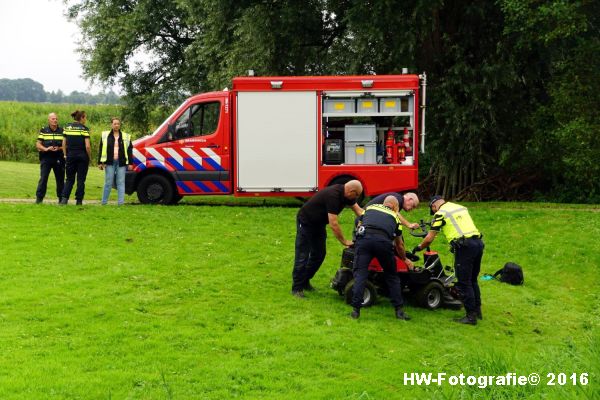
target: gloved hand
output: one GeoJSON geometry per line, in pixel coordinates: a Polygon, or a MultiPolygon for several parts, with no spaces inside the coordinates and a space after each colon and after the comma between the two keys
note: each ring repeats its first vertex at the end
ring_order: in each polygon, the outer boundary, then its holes
{"type": "Polygon", "coordinates": [[[413,254],[417,254],[416,253],[421,251],[424,250],[419,247],[419,246],[415,246],[412,251],[413,254]]]}

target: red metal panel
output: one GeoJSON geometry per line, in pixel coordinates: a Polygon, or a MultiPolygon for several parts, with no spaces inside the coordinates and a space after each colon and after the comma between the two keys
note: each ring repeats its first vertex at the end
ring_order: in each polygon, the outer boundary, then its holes
{"type": "Polygon", "coordinates": [[[410,75],[375,75],[353,76],[315,76],[293,77],[241,77],[233,79],[233,90],[240,91],[299,90],[305,91],[308,90],[345,90],[349,91],[390,90],[415,90],[419,88],[419,79],[418,75],[410,75]],[[365,88],[361,85],[363,80],[373,80],[373,86],[369,88],[365,88]],[[282,85],[281,89],[274,89],[270,86],[272,81],[281,81],[282,85]]]}
{"type": "Polygon", "coordinates": [[[319,189],[327,187],[332,180],[339,176],[345,176],[349,175],[354,177],[362,182],[366,195],[371,196],[392,191],[402,191],[416,189],[418,185],[418,168],[416,165],[410,166],[392,165],[379,164],[375,165],[334,165],[321,166],[319,170],[319,189]]]}

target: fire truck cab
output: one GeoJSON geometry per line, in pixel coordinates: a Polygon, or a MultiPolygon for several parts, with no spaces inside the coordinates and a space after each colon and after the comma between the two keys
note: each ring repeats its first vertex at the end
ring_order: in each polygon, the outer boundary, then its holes
{"type": "Polygon", "coordinates": [[[424,101],[425,75],[391,75],[299,77],[242,77],[233,79],[233,89],[196,95],[188,99],[150,135],[134,141],[134,169],[126,174],[126,193],[136,192],[141,203],[174,204],[186,195],[285,196],[309,196],[329,185],[355,179],[361,181],[366,195],[414,189],[418,186],[418,153],[419,135],[424,136],[419,117],[419,100],[424,101]]]}

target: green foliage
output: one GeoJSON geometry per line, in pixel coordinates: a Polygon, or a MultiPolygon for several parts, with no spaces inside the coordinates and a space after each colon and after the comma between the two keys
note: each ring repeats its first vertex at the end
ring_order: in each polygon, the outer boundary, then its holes
{"type": "Polygon", "coordinates": [[[4,101],[8,100],[15,101],[27,101],[42,102],[46,100],[46,93],[43,88],[43,86],[39,83],[27,78],[28,79],[0,79],[0,101],[4,101]]]}
{"type": "MultiPolygon", "coordinates": [[[[588,184],[588,167],[600,156],[595,138],[600,132],[596,115],[598,103],[600,2],[588,1],[499,0],[492,2],[395,1],[353,2],[336,0],[295,2],[283,1],[149,0],[108,2],[97,0],[70,1],[69,13],[83,31],[81,52],[86,76],[107,83],[120,82],[125,90],[126,112],[142,131],[152,124],[150,117],[157,104],[171,107],[193,92],[220,90],[230,84],[231,78],[253,68],[259,75],[385,74],[398,73],[402,67],[428,72],[428,151],[429,191],[436,191],[448,197],[469,197],[472,187],[493,176],[524,176],[516,185],[534,188],[554,198],[561,192],[569,194],[558,198],[571,201],[592,200],[600,191],[600,181],[588,184]],[[145,64],[129,62],[143,52],[153,60],[145,64]],[[571,194],[583,189],[584,193],[574,199],[571,194]],[[563,156],[562,149],[571,151],[563,156]]],[[[487,198],[501,196],[500,190],[473,196],[487,198]]]]}
{"type": "Polygon", "coordinates": [[[597,202],[600,198],[600,182],[597,178],[599,170],[597,161],[600,157],[600,118],[597,111],[600,103],[600,35],[598,29],[600,22],[600,4],[596,2],[570,2],[555,0],[541,5],[536,1],[501,1],[506,18],[505,31],[512,45],[517,49],[516,56],[537,67],[528,69],[538,74],[527,76],[530,87],[541,88],[531,92],[536,96],[529,112],[531,131],[527,145],[529,150],[523,162],[543,167],[551,197],[562,201],[597,202]]]}
{"type": "Polygon", "coordinates": [[[45,92],[41,83],[28,79],[0,79],[0,101],[46,102],[56,103],[93,104],[118,104],[120,100],[118,95],[111,90],[106,93],[99,93],[95,95],[76,91],[71,92],[71,94],[66,95],[60,90],[53,92],[45,92]]]}
{"type": "MultiPolygon", "coordinates": [[[[47,115],[52,112],[57,113],[60,127],[72,121],[70,114],[77,109],[86,111],[88,118],[88,126],[91,130],[92,157],[95,161],[101,131],[110,129],[110,117],[122,115],[122,107],[115,105],[79,105],[17,102],[0,102],[0,160],[14,160],[35,162],[38,158],[38,153],[35,147],[35,143],[40,129],[47,124],[47,115]]],[[[123,129],[128,131],[137,137],[141,132],[129,129],[131,124],[130,120],[124,119],[123,129]]]]}

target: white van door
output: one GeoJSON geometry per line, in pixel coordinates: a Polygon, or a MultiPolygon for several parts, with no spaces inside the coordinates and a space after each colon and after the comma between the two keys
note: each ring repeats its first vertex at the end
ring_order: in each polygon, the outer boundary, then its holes
{"type": "Polygon", "coordinates": [[[277,92],[237,92],[237,135],[237,182],[238,190],[249,192],[305,192],[314,190],[318,187],[317,154],[317,107],[317,92],[277,92]]]}

